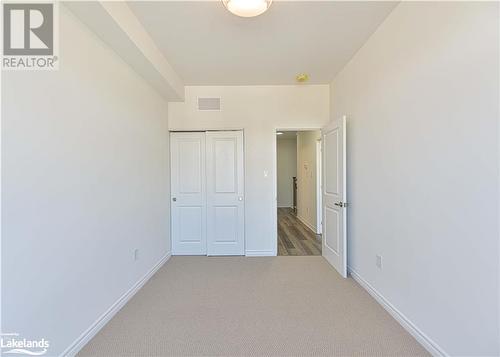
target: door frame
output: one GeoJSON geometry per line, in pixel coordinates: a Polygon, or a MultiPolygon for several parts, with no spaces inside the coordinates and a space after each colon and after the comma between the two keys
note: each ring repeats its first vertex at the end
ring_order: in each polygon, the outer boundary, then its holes
{"type": "Polygon", "coordinates": [[[323,174],[322,169],[323,171],[322,154],[322,139],[318,139],[316,142],[316,202],[316,234],[322,234],[323,228],[322,230],[323,221],[322,223],[323,218],[322,195],[322,188],[323,174]]]}
{"type": "Polygon", "coordinates": [[[295,131],[316,131],[321,130],[323,126],[316,127],[294,127],[274,127],[274,137],[273,141],[274,145],[273,150],[273,177],[272,177],[274,185],[273,190],[274,199],[273,202],[273,220],[274,234],[275,234],[274,238],[275,242],[273,255],[276,256],[278,255],[278,218],[277,211],[278,207],[277,202],[277,184],[278,186],[277,177],[277,136],[276,134],[279,130],[280,132],[295,131]]]}
{"type": "Polygon", "coordinates": [[[169,202],[169,217],[170,249],[172,251],[173,238],[172,229],[172,225],[171,221],[172,217],[172,167],[170,158],[171,142],[171,133],[188,132],[202,132],[225,131],[241,131],[243,136],[243,179],[244,185],[243,196],[244,198],[243,203],[245,215],[244,218],[244,227],[243,242],[244,252],[246,252],[246,211],[247,213],[246,206],[246,164],[247,160],[246,155],[246,151],[245,128],[234,127],[226,128],[223,127],[219,128],[168,128],[169,138],[169,159],[168,166],[170,174],[169,177],[169,188],[170,194],[168,198],[169,202]]]}

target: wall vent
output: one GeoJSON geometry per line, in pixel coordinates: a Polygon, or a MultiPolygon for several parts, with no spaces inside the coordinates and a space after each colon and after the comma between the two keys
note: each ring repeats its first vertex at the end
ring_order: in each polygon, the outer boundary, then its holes
{"type": "Polygon", "coordinates": [[[202,97],[198,98],[198,110],[201,111],[220,111],[221,109],[221,98],[205,98],[207,97],[201,98],[202,97]]]}

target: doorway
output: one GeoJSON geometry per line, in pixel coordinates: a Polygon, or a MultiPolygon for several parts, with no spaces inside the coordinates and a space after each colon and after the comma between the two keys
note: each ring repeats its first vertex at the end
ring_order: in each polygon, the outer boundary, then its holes
{"type": "Polygon", "coordinates": [[[319,164],[321,152],[320,148],[321,134],[320,130],[303,130],[295,131],[277,130],[276,135],[276,162],[277,168],[276,172],[277,212],[278,255],[291,256],[322,255],[321,226],[322,217],[321,202],[318,202],[318,191],[321,192],[320,184],[321,180],[321,165],[319,164]]]}

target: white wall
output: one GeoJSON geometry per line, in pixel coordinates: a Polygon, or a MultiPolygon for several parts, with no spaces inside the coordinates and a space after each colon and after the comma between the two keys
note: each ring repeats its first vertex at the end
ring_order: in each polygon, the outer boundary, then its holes
{"type": "Polygon", "coordinates": [[[247,254],[276,254],[277,243],[276,238],[276,162],[274,154],[276,149],[276,128],[320,128],[329,121],[329,85],[315,85],[313,86],[224,86],[216,87],[204,86],[186,87],[185,103],[169,103],[169,125],[171,129],[244,129],[245,141],[245,187],[246,191],[245,212],[246,226],[245,230],[246,250],[247,254]],[[197,110],[197,97],[220,96],[222,100],[222,110],[218,112],[203,112],[197,110]]]}
{"type": "Polygon", "coordinates": [[[498,155],[499,66],[498,4],[466,2],[402,2],[332,83],[332,118],[348,115],[348,199],[350,203],[348,225],[349,265],[433,341],[443,351],[451,355],[499,355],[499,297],[498,201],[499,166],[498,155]],[[376,269],[375,254],[383,255],[383,270],[376,269]]]}
{"type": "Polygon", "coordinates": [[[293,177],[297,177],[297,142],[296,138],[290,138],[282,139],[278,137],[277,140],[277,201],[278,207],[293,207],[293,177]]]}
{"type": "Polygon", "coordinates": [[[298,186],[297,209],[297,215],[299,219],[315,232],[318,232],[317,221],[317,194],[316,190],[317,176],[316,145],[321,136],[321,131],[316,131],[303,131],[298,133],[297,140],[297,182],[298,186]]]}
{"type": "Polygon", "coordinates": [[[127,291],[170,251],[169,230],[169,181],[167,103],[61,5],[60,18],[60,70],[49,72],[4,72],[2,86],[2,290],[2,332],[16,332],[27,338],[45,338],[52,343],[47,355],[56,356],[69,346],[127,291]],[[134,261],[132,251],[139,248],[139,261],[134,261]]]}

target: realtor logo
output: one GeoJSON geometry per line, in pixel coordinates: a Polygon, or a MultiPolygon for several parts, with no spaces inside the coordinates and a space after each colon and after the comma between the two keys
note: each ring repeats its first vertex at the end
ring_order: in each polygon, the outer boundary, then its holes
{"type": "Polygon", "coordinates": [[[4,4],[4,55],[53,55],[53,37],[54,32],[53,19],[53,4],[4,4]]]}
{"type": "Polygon", "coordinates": [[[3,3],[3,56],[2,63],[4,69],[55,69],[57,58],[55,48],[56,21],[55,16],[55,3],[3,3]]]}

